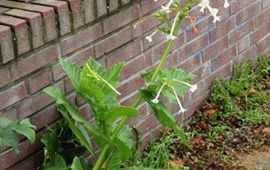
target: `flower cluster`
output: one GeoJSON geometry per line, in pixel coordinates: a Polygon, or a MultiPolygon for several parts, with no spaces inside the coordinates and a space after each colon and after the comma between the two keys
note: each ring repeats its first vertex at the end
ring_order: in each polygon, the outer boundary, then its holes
{"type": "MultiPolygon", "coordinates": [[[[161,93],[165,86],[168,86],[173,92],[180,109],[178,113],[179,114],[184,113],[186,110],[182,105],[176,91],[174,86],[170,86],[167,82],[164,82],[158,91],[158,92],[155,98],[151,100],[153,101],[152,102],[156,104],[157,103],[159,102],[159,98],[161,94],[161,93]]],[[[189,91],[192,93],[196,91],[197,89],[197,84],[192,85],[186,82],[179,80],[173,79],[172,81],[176,83],[179,83],[189,87],[189,91]]]]}
{"type": "MultiPolygon", "coordinates": [[[[219,11],[217,8],[211,7],[210,2],[209,0],[201,0],[200,4],[199,2],[200,12],[204,13],[206,9],[207,10],[208,10],[211,15],[212,17],[213,15],[213,23],[217,23],[215,22],[220,21],[221,17],[219,16],[218,15],[219,11]]],[[[174,18],[171,28],[170,33],[166,35],[168,41],[169,40],[174,40],[176,37],[176,35],[174,35],[175,26],[177,21],[180,14],[179,11],[174,18]]],[[[167,13],[168,14],[172,12],[171,9],[171,8],[175,2],[175,0],[169,0],[169,1],[164,7],[162,4],[161,9],[162,7],[161,11],[163,11],[167,13]]],[[[146,39],[150,42],[152,42],[152,37],[159,31],[154,31],[153,33],[148,36],[146,36],[146,39]]],[[[230,5],[228,1],[229,0],[224,0],[224,8],[228,8],[230,5]]],[[[197,30],[195,29],[197,28],[193,27],[195,31],[197,30]]],[[[153,0],[156,2],[159,0],[153,0]]],[[[190,19],[190,16],[189,17],[190,19]]]]}

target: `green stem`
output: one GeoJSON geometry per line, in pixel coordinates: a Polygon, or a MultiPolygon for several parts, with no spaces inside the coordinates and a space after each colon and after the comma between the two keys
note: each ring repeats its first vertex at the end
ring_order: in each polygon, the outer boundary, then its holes
{"type": "MultiPolygon", "coordinates": [[[[158,74],[164,63],[168,57],[169,52],[172,47],[174,40],[169,40],[163,53],[161,57],[161,59],[152,76],[151,80],[155,80],[157,78],[158,74]]],[[[109,144],[106,144],[102,150],[92,170],[100,170],[103,164],[106,159],[107,154],[108,150],[109,152],[110,146],[109,144]]],[[[111,135],[111,140],[114,140],[117,136],[121,129],[125,124],[128,119],[128,117],[123,117],[118,124],[114,130],[112,136],[111,135]]],[[[143,97],[139,94],[139,95],[134,101],[132,104],[133,107],[137,107],[140,103],[142,101],[143,97]]],[[[176,26],[175,27],[175,32],[178,32],[180,28],[181,24],[181,22],[177,22],[176,26]]],[[[182,18],[179,20],[182,21],[182,18]]]]}

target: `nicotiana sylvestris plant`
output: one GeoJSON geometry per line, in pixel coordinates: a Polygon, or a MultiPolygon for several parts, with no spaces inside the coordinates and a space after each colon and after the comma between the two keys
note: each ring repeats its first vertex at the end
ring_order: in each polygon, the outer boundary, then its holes
{"type": "MultiPolygon", "coordinates": [[[[203,0],[198,2],[197,0],[187,0],[183,2],[180,0],[171,0],[164,6],[160,10],[153,15],[164,24],[145,39],[152,41],[152,37],[159,31],[166,35],[167,43],[163,53],[159,62],[154,70],[143,73],[142,76],[147,82],[146,86],[139,90],[139,94],[131,106],[122,106],[116,98],[121,93],[117,91],[119,83],[119,79],[124,63],[120,62],[107,69],[98,63],[93,59],[89,59],[82,68],[66,60],[60,59],[60,63],[70,80],[75,90],[77,95],[83,97],[89,104],[93,113],[94,121],[87,120],[80,114],[79,109],[68,101],[64,94],[60,89],[53,87],[49,87],[44,90],[46,93],[55,98],[59,111],[66,120],[74,134],[89,153],[93,155],[96,160],[92,170],[108,169],[109,170],[119,169],[123,161],[129,159],[132,154],[131,150],[133,143],[131,132],[131,128],[126,124],[127,118],[138,116],[138,110],[135,108],[144,100],[150,105],[158,121],[163,125],[174,130],[181,138],[183,144],[190,147],[189,141],[185,135],[184,131],[176,122],[172,114],[163,102],[159,100],[160,96],[164,96],[172,103],[177,103],[179,107],[178,114],[183,114],[186,110],[181,103],[179,97],[188,91],[193,92],[197,89],[197,85],[191,84],[193,75],[178,68],[172,68],[164,69],[163,65],[167,58],[171,48],[180,31],[182,21],[187,18],[193,18],[187,15],[192,6],[197,4],[201,7],[201,12],[208,10],[213,17],[213,22],[219,21],[218,9],[211,7],[209,0],[203,0]],[[89,134],[101,148],[98,157],[91,143],[89,134]]],[[[225,0],[224,7],[228,7],[229,3],[225,0]]],[[[77,157],[76,166],[80,165],[77,157]]]]}

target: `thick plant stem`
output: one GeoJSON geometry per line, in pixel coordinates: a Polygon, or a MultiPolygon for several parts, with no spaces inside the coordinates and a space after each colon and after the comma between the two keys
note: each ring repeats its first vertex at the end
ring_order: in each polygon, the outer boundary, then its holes
{"type": "MultiPolygon", "coordinates": [[[[155,80],[157,77],[160,70],[168,57],[168,55],[173,45],[174,41],[172,39],[168,41],[166,47],[156,68],[151,78],[151,80],[155,80]]],[[[102,150],[92,170],[100,170],[104,162],[106,161],[109,149],[110,149],[110,145],[108,144],[106,144],[102,150]]],[[[125,124],[128,119],[128,117],[123,117],[118,124],[114,130],[112,136],[111,135],[111,140],[114,140],[117,136],[121,129],[125,124]]],[[[137,107],[141,102],[143,98],[140,94],[139,95],[134,101],[132,104],[133,107],[137,107]]],[[[183,18],[179,18],[178,23],[176,24],[174,32],[178,32],[180,28],[181,24],[181,22],[183,18]]]]}
{"type": "MultiPolygon", "coordinates": [[[[153,74],[151,80],[152,80],[156,79],[157,75],[167,58],[174,41],[175,40],[169,40],[165,49],[165,51],[164,51],[160,61],[153,74]]],[[[105,145],[101,152],[97,161],[95,164],[95,165],[92,170],[100,170],[103,163],[106,159],[106,157],[107,153],[110,148],[110,145],[108,144],[106,145],[105,145]]],[[[125,117],[123,118],[122,118],[116,127],[111,137],[111,140],[114,140],[120,131],[123,126],[126,122],[128,118],[129,117],[125,117]]],[[[141,95],[139,95],[132,104],[133,107],[137,107],[143,99],[141,95]]]]}

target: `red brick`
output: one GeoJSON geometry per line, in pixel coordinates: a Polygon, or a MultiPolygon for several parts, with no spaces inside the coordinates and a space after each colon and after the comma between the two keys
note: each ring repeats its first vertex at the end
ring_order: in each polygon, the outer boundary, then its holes
{"type": "Polygon", "coordinates": [[[55,105],[51,105],[53,106],[50,106],[38,112],[32,116],[31,115],[30,119],[32,123],[32,124],[36,125],[36,127],[37,131],[38,131],[45,126],[50,124],[54,122],[61,117],[60,116],[60,115],[57,110],[55,105]]]}
{"type": "Polygon", "coordinates": [[[205,80],[205,85],[206,87],[210,87],[214,79],[218,78],[219,77],[223,77],[225,78],[231,75],[232,66],[230,62],[229,64],[225,65],[217,70],[207,78],[205,80]]]}
{"type": "Polygon", "coordinates": [[[201,61],[201,57],[198,53],[197,55],[190,57],[188,59],[181,63],[182,64],[178,67],[186,71],[192,72],[193,71],[197,69],[198,69],[199,65],[200,67],[201,61]]]}
{"type": "Polygon", "coordinates": [[[234,14],[240,11],[247,6],[253,2],[255,0],[237,0],[233,2],[230,2],[231,9],[231,13],[234,14]]]}
{"type": "Polygon", "coordinates": [[[121,0],[121,5],[125,5],[129,3],[131,1],[129,0],[121,0]]]}
{"type": "Polygon", "coordinates": [[[142,10],[142,14],[144,15],[152,12],[157,9],[161,7],[161,5],[163,5],[169,1],[165,0],[159,0],[156,2],[152,0],[145,0],[141,2],[142,10]]]}
{"type": "Polygon", "coordinates": [[[10,149],[4,153],[3,152],[0,156],[0,169],[3,170],[7,169],[16,163],[22,160],[33,153],[41,149],[42,147],[42,145],[40,141],[40,135],[39,135],[37,140],[36,140],[35,144],[31,145],[27,140],[24,140],[21,144],[20,142],[19,148],[20,154],[19,154],[14,151],[10,149]]]}
{"type": "Polygon", "coordinates": [[[241,12],[237,14],[236,19],[237,24],[240,24],[249,19],[258,14],[260,10],[260,3],[257,3],[257,0],[256,3],[255,3],[250,6],[249,6],[241,11],[241,12]]]}
{"type": "Polygon", "coordinates": [[[268,34],[270,30],[270,23],[267,23],[263,25],[256,30],[250,35],[250,39],[251,43],[252,44],[256,43],[258,41],[268,34]]]}
{"type": "Polygon", "coordinates": [[[213,42],[219,38],[223,36],[230,31],[235,27],[235,18],[230,18],[230,19],[217,23],[217,24],[216,28],[211,31],[210,34],[210,42],[213,42]]]}
{"type": "Polygon", "coordinates": [[[256,45],[258,53],[260,53],[267,49],[268,47],[269,49],[270,39],[270,34],[267,35],[269,36],[267,36],[256,43],[256,45]]]}
{"type": "Polygon", "coordinates": [[[32,11],[41,13],[45,23],[46,39],[46,41],[50,41],[56,39],[57,37],[57,32],[55,16],[54,10],[52,7],[48,7],[39,5],[18,2],[3,0],[0,1],[0,6],[12,8],[19,9],[23,9],[28,11],[32,11]]]}
{"type": "Polygon", "coordinates": [[[140,13],[141,11],[140,6],[137,4],[127,9],[122,10],[118,13],[112,16],[105,19],[104,22],[104,27],[105,33],[108,33],[113,31],[135,20],[139,18],[141,13],[140,13]]]}
{"type": "Polygon", "coordinates": [[[227,50],[227,51],[213,59],[211,62],[212,68],[212,72],[213,72],[224,65],[225,65],[231,61],[236,55],[236,48],[235,46],[231,48],[227,50]]]}
{"type": "MultiPolygon", "coordinates": [[[[73,55],[68,58],[65,58],[68,60],[72,62],[81,66],[84,65],[87,60],[94,55],[94,48],[95,47],[91,46],[87,48],[82,50],[79,52],[73,55]]],[[[62,78],[66,75],[62,69],[60,65],[61,64],[57,64],[53,66],[53,76],[55,81],[56,81],[62,78]]]]}
{"type": "Polygon", "coordinates": [[[1,15],[0,18],[0,24],[9,25],[14,30],[16,38],[17,47],[16,52],[17,50],[18,55],[20,55],[24,53],[29,51],[30,49],[30,44],[28,32],[29,27],[27,25],[26,21],[22,19],[20,19],[13,17],[9,16],[5,16],[1,15]]]}
{"type": "Polygon", "coordinates": [[[118,2],[120,1],[117,0],[110,0],[109,3],[109,11],[111,12],[117,9],[120,5],[118,2]]]}
{"type": "Polygon", "coordinates": [[[25,19],[30,27],[31,31],[30,30],[31,34],[32,42],[32,47],[35,48],[36,48],[44,44],[42,22],[42,18],[40,14],[39,13],[31,12],[17,9],[14,9],[7,11],[5,14],[25,19]]]}
{"type": "MultiPolygon", "coordinates": [[[[191,41],[197,37],[201,35],[205,32],[209,30],[211,27],[212,29],[214,25],[212,21],[212,18],[209,17],[205,19],[194,25],[198,31],[199,32],[195,32],[193,28],[191,26],[186,32],[187,42],[191,41]]],[[[212,32],[214,32],[213,30],[212,32]]]]}
{"type": "Polygon", "coordinates": [[[202,35],[186,45],[186,46],[181,49],[180,50],[180,55],[188,57],[189,56],[196,52],[198,52],[201,48],[205,47],[208,43],[208,34],[203,34],[205,35],[202,35]]]}
{"type": "Polygon", "coordinates": [[[58,55],[56,46],[52,45],[42,50],[37,52],[30,56],[22,59],[11,65],[11,68],[12,80],[15,80],[32,72],[36,70],[57,60],[58,55]]]}
{"type": "Polygon", "coordinates": [[[1,110],[5,108],[14,104],[23,99],[27,96],[26,87],[24,82],[22,82],[4,91],[0,92],[0,110],[1,110]]]}
{"type": "Polygon", "coordinates": [[[253,20],[252,20],[250,21],[249,21],[243,24],[238,28],[237,28],[232,32],[229,34],[229,37],[230,45],[233,45],[239,41],[240,39],[253,30],[254,24],[253,20]]]}
{"type": "Polygon", "coordinates": [[[155,114],[150,114],[146,119],[141,121],[137,126],[139,127],[140,131],[140,135],[142,135],[142,136],[146,134],[150,131],[154,129],[156,126],[157,128],[158,122],[155,116],[153,115],[155,114]]]}
{"type": "Polygon", "coordinates": [[[128,27],[112,35],[104,40],[101,41],[96,44],[95,43],[95,47],[96,57],[99,57],[103,55],[108,53],[109,52],[126,43],[131,40],[133,36],[132,33],[132,27],[128,27]],[[120,37],[122,38],[119,38],[120,37]]]}
{"type": "Polygon", "coordinates": [[[101,25],[102,24],[98,23],[85,29],[81,31],[80,31],[73,35],[64,39],[60,42],[62,53],[62,55],[65,55],[78,49],[82,47],[91,43],[96,40],[100,37],[102,36],[102,30],[101,25]]]}
{"type": "Polygon", "coordinates": [[[83,1],[82,2],[82,7],[84,12],[85,18],[85,23],[87,23],[91,22],[95,20],[95,9],[94,0],[85,0],[83,1]]]}
{"type": "Polygon", "coordinates": [[[41,167],[44,160],[44,152],[42,149],[41,151],[37,151],[39,152],[32,154],[34,155],[31,155],[25,159],[18,163],[17,163],[9,168],[9,169],[16,170],[24,169],[31,170],[29,169],[33,170],[37,168],[37,167],[41,167]]]}
{"type": "Polygon", "coordinates": [[[63,35],[67,34],[67,33],[71,32],[71,24],[69,10],[68,3],[64,1],[46,0],[36,0],[31,3],[33,3],[43,5],[49,6],[54,8],[57,13],[58,21],[60,29],[60,34],[63,35]]]}
{"type": "Polygon", "coordinates": [[[142,54],[141,56],[134,60],[126,64],[122,72],[121,76],[121,80],[122,80],[126,79],[130,77],[134,74],[135,74],[152,66],[152,56],[149,54],[142,54]]]}
{"type": "Polygon", "coordinates": [[[9,70],[8,72],[8,67],[4,67],[0,69],[0,88],[8,84],[10,79],[9,70]]]}
{"type": "Polygon", "coordinates": [[[73,28],[75,29],[80,27],[84,24],[83,17],[83,12],[80,10],[82,9],[81,6],[82,5],[81,2],[83,1],[77,0],[67,0],[67,1],[69,5],[69,7],[71,10],[72,15],[71,15],[73,23],[73,28]]]}
{"type": "Polygon", "coordinates": [[[9,27],[0,25],[0,43],[1,51],[2,63],[7,63],[9,61],[13,60],[15,58],[13,42],[12,33],[10,28],[9,27]]]}
{"type": "Polygon", "coordinates": [[[49,70],[43,71],[42,69],[42,72],[34,75],[35,76],[30,77],[28,81],[28,88],[30,92],[30,93],[34,93],[47,86],[51,84],[52,82],[52,75],[50,71],[49,70]]]}
{"type": "Polygon", "coordinates": [[[243,62],[245,60],[251,59],[257,55],[257,49],[255,45],[254,45],[248,49],[247,50],[243,52],[234,59],[233,62],[239,64],[243,62]]]}
{"type": "Polygon", "coordinates": [[[25,99],[21,102],[19,103],[17,107],[19,116],[20,118],[21,119],[29,116],[45,107],[54,102],[54,100],[52,97],[41,91],[41,92],[38,93],[25,99]]]}
{"type": "Polygon", "coordinates": [[[154,32],[151,32],[147,33],[143,38],[143,44],[144,50],[146,50],[158,44],[161,44],[165,42],[166,41],[166,37],[165,34],[164,34],[159,31],[159,32],[156,33],[152,38],[152,42],[149,42],[146,38],[146,36],[150,36],[149,35],[154,32]]]}
{"type": "Polygon", "coordinates": [[[126,97],[127,95],[132,93],[136,91],[143,86],[144,86],[145,82],[143,81],[145,80],[140,77],[136,77],[123,84],[119,87],[119,90],[121,94],[120,98],[126,97]]]}
{"type": "Polygon", "coordinates": [[[226,36],[212,44],[204,50],[203,59],[204,62],[208,60],[217,55],[225,49],[228,48],[229,45],[228,40],[228,36],[226,36]]]}
{"type": "Polygon", "coordinates": [[[99,17],[103,16],[107,14],[107,5],[106,0],[96,0],[97,8],[96,7],[97,13],[97,17],[99,17]]]}
{"type": "Polygon", "coordinates": [[[270,6],[270,1],[268,0],[262,0],[262,4],[263,8],[266,8],[270,6]]]}
{"type": "MultiPolygon", "coordinates": [[[[1,113],[0,114],[0,118],[7,118],[15,121],[18,120],[18,116],[16,108],[13,107],[13,108],[8,109],[1,113]]],[[[2,152],[2,148],[0,146],[0,154],[2,152]]],[[[7,147],[4,149],[3,150],[7,149],[7,147]]]]}
{"type": "Polygon", "coordinates": [[[238,54],[239,54],[250,47],[250,40],[249,36],[244,37],[240,42],[239,40],[238,47],[238,54]]]}
{"type": "Polygon", "coordinates": [[[256,16],[255,19],[255,26],[258,27],[262,25],[266,20],[267,22],[268,17],[269,19],[270,14],[270,10],[268,9],[263,10],[265,11],[261,11],[261,13],[256,16]]]}
{"type": "Polygon", "coordinates": [[[112,52],[107,55],[106,54],[107,65],[110,66],[120,61],[127,61],[134,57],[138,55],[142,52],[141,41],[139,40],[135,40],[118,49],[112,52]]]}
{"type": "Polygon", "coordinates": [[[129,118],[127,122],[129,125],[136,125],[138,124],[143,120],[149,115],[148,109],[148,105],[146,103],[142,103],[144,104],[140,104],[142,105],[138,107],[139,113],[140,114],[136,117],[129,118]]]}
{"type": "Polygon", "coordinates": [[[137,37],[138,37],[143,34],[149,31],[154,28],[156,29],[161,23],[161,22],[154,17],[150,15],[145,17],[141,20],[139,20],[133,24],[135,35],[137,37]]]}

